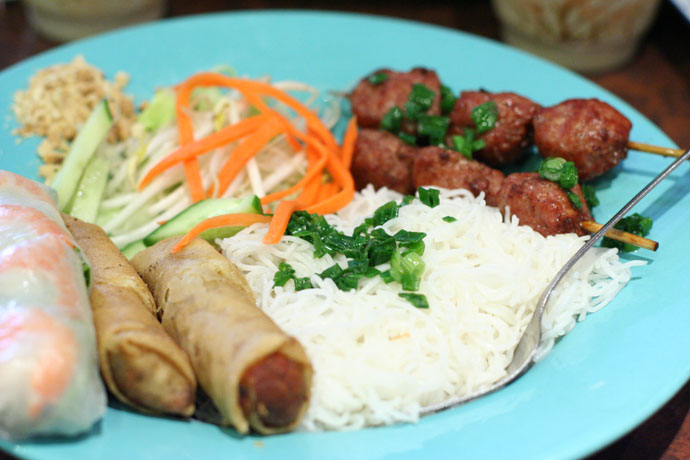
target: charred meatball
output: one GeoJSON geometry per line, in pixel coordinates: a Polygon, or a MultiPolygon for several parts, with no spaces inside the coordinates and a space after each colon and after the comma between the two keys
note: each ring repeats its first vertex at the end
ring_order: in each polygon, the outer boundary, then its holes
{"type": "Polygon", "coordinates": [[[437,147],[426,147],[419,151],[414,161],[412,179],[414,187],[433,185],[451,189],[460,188],[467,189],[475,196],[484,191],[487,205],[496,206],[498,202],[498,194],[501,188],[504,177],[503,173],[479,162],[470,160],[456,152],[437,147]]]}
{"type": "Polygon", "coordinates": [[[570,99],[552,107],[540,109],[533,120],[535,144],[543,157],[561,157],[575,163],[581,181],[586,181],[599,176],[619,164],[627,156],[627,143],[632,124],[625,116],[605,102],[595,99],[570,99]]]}
{"type": "MultiPolygon", "coordinates": [[[[402,109],[408,100],[414,84],[420,84],[437,93],[427,113],[431,115],[440,115],[440,90],[441,84],[437,75],[434,71],[423,68],[415,68],[407,72],[398,72],[387,69],[382,69],[374,72],[370,75],[384,74],[388,77],[382,82],[374,85],[369,80],[369,76],[362,79],[349,96],[353,113],[357,118],[358,126],[366,128],[378,128],[384,115],[391,109],[396,106],[402,109]]],[[[416,129],[415,124],[407,121],[402,126],[403,131],[414,134],[416,129]]]]}
{"type": "Polygon", "coordinates": [[[557,184],[540,177],[538,173],[514,173],[506,177],[498,197],[498,205],[504,212],[506,207],[510,207],[510,213],[518,217],[521,225],[526,225],[545,236],[563,233],[575,233],[581,236],[587,234],[581,226],[582,221],[592,219],[579,185],[575,186],[572,191],[578,195],[582,203],[582,209],[577,209],[568,196],[566,191],[557,184]]]}
{"type": "Polygon", "coordinates": [[[529,146],[531,141],[531,122],[540,106],[529,99],[511,92],[493,93],[478,91],[463,91],[457,99],[450,115],[451,121],[448,138],[449,146],[451,136],[457,134],[462,135],[467,127],[475,130],[475,125],[471,117],[472,110],[479,105],[492,100],[496,105],[498,110],[498,118],[493,128],[478,137],[486,143],[486,147],[474,153],[476,159],[495,167],[500,167],[514,162],[520,159],[525,148],[529,146]]]}
{"type": "Polygon", "coordinates": [[[403,193],[413,193],[411,174],[413,162],[418,149],[405,143],[395,135],[385,131],[369,129],[361,129],[357,138],[353,155],[351,170],[357,189],[361,189],[370,183],[376,188],[385,187],[403,193]]]}

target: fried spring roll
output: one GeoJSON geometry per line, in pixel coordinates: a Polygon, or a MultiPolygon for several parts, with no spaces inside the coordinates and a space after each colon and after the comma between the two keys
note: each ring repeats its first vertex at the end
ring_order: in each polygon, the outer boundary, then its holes
{"type": "Polygon", "coordinates": [[[260,433],[267,434],[286,431],[295,427],[306,410],[310,393],[312,368],[304,350],[297,340],[287,335],[264,313],[259,309],[244,276],[231,262],[220,254],[207,242],[198,238],[175,255],[169,253],[179,238],[172,238],[160,242],[134,256],[132,263],[149,287],[162,311],[162,324],[172,337],[189,355],[200,385],[213,401],[223,418],[224,424],[233,424],[239,433],[246,433],[251,428],[260,433]]]}
{"type": "Polygon", "coordinates": [[[144,412],[177,414],[190,417],[195,411],[196,378],[187,356],[167,334],[155,316],[157,307],[147,287],[125,258],[100,227],[63,215],[66,224],[90,263],[92,284],[90,299],[97,335],[99,361],[102,376],[109,390],[122,402],[144,412]]]}

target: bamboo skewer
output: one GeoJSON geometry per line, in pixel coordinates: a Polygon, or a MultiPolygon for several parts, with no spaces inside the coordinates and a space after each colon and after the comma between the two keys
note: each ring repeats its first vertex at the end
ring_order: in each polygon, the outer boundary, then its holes
{"type": "Polygon", "coordinates": [[[629,149],[639,151],[670,157],[679,157],[685,152],[684,150],[657,146],[643,143],[628,141],[627,146],[629,149]]]}
{"type": "MultiPolygon", "coordinates": [[[[659,243],[655,241],[637,235],[612,228],[606,234],[606,236],[617,241],[630,244],[646,249],[654,251],[658,250],[659,243]]],[[[588,232],[595,233],[601,229],[604,225],[591,221],[582,221],[581,226],[588,232]]]]}

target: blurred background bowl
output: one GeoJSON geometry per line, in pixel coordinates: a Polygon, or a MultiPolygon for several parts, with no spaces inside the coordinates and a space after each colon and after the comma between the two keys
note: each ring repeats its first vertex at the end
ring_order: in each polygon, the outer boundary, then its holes
{"type": "Polygon", "coordinates": [[[24,0],[23,2],[29,22],[37,31],[47,38],[58,41],[66,41],[80,38],[123,26],[158,19],[166,12],[167,0],[24,0]]]}
{"type": "Polygon", "coordinates": [[[492,0],[494,10],[501,24],[502,38],[508,43],[581,72],[602,72],[621,66],[633,56],[641,39],[647,31],[655,18],[661,0],[492,0]]]}

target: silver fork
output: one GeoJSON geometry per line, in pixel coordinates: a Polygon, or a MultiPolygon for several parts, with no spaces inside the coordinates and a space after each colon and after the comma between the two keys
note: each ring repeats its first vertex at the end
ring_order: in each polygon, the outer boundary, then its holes
{"type": "Polygon", "coordinates": [[[622,208],[570,258],[555,276],[543,292],[532,318],[518,344],[515,350],[512,361],[507,367],[507,374],[501,379],[490,386],[463,397],[453,398],[442,403],[425,407],[422,411],[423,415],[458,405],[500,389],[518,378],[526,372],[534,362],[535,357],[541,338],[541,320],[547,304],[554,289],[567,273],[592,246],[598,241],[617,223],[645,196],[690,156],[690,150],[687,150],[646,186],[622,208]]]}

